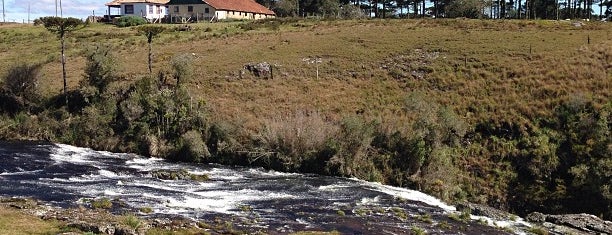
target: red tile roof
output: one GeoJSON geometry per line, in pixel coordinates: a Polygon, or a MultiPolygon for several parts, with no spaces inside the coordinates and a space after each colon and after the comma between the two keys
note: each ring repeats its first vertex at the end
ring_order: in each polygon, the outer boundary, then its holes
{"type": "Polygon", "coordinates": [[[275,13],[262,5],[261,5],[253,0],[203,0],[204,2],[217,10],[224,10],[235,11],[255,13],[262,14],[270,15],[274,15],[275,13]]]}

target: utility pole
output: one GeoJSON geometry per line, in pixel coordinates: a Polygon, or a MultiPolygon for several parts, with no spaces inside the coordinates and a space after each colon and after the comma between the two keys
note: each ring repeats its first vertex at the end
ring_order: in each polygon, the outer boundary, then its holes
{"type": "Polygon", "coordinates": [[[55,0],[55,17],[59,16],[58,15],[58,0],[55,0]]]}
{"type": "Polygon", "coordinates": [[[6,1],[2,0],[2,8],[3,22],[7,22],[5,20],[5,2],[6,1]]]}
{"type": "Polygon", "coordinates": [[[63,15],[62,2],[63,1],[59,0],[60,15],[61,18],[63,18],[63,15]]]}
{"type": "Polygon", "coordinates": [[[27,22],[29,25],[30,21],[30,3],[28,0],[28,16],[27,20],[28,20],[27,22]]]}

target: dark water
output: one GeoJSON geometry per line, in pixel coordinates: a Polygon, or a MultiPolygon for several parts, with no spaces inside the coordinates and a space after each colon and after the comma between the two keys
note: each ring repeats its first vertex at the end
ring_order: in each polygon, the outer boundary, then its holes
{"type": "MultiPolygon", "coordinates": [[[[166,217],[179,216],[195,220],[210,220],[214,218],[231,218],[243,229],[249,231],[263,231],[267,233],[283,233],[305,230],[335,230],[348,234],[406,234],[416,227],[423,229],[429,233],[460,234],[483,234],[500,233],[498,229],[473,221],[466,224],[449,219],[448,214],[456,212],[454,207],[446,205],[435,198],[416,191],[352,179],[299,174],[292,174],[249,168],[228,167],[215,165],[197,165],[169,163],[160,159],[146,158],[135,155],[104,152],[70,146],[44,143],[12,143],[0,142],[0,196],[14,196],[33,197],[56,206],[69,207],[85,203],[89,199],[105,197],[122,201],[130,208],[150,207],[155,212],[148,216],[166,217]],[[211,181],[199,182],[188,180],[161,180],[150,176],[149,172],[162,169],[171,170],[185,169],[194,174],[208,174],[211,181]]],[[[503,225],[509,222],[497,221],[497,225],[503,225]]]]}

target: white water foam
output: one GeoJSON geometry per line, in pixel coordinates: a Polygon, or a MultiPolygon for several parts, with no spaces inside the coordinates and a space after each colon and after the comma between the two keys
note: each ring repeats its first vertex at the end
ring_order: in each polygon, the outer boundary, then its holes
{"type": "Polygon", "coordinates": [[[235,181],[243,179],[247,178],[246,177],[242,175],[236,174],[236,172],[231,170],[220,168],[211,168],[213,169],[205,170],[200,169],[194,170],[189,170],[187,171],[191,174],[200,175],[204,175],[205,174],[210,176],[214,176],[214,180],[235,181]]]}
{"type": "Polygon", "coordinates": [[[92,165],[97,162],[91,160],[87,157],[88,153],[93,150],[77,147],[69,145],[60,144],[56,144],[57,148],[54,153],[50,154],[51,159],[56,161],[56,163],[61,163],[66,162],[84,165],[88,163],[92,165]]]}
{"type": "Polygon", "coordinates": [[[447,211],[456,211],[456,207],[448,205],[439,199],[427,194],[418,191],[402,188],[389,186],[376,182],[369,182],[353,178],[352,180],[358,182],[362,185],[370,188],[376,191],[380,192],[397,197],[403,198],[409,200],[422,202],[432,206],[436,206],[441,208],[447,211]]]}
{"type": "Polygon", "coordinates": [[[0,176],[7,176],[16,175],[20,175],[35,174],[39,172],[41,172],[44,170],[34,170],[32,171],[27,171],[11,172],[6,172],[0,173],[0,176]]]}
{"type": "Polygon", "coordinates": [[[126,165],[131,168],[141,170],[148,170],[152,169],[153,165],[156,163],[163,162],[164,160],[160,158],[133,158],[133,159],[126,161],[126,165]]]}

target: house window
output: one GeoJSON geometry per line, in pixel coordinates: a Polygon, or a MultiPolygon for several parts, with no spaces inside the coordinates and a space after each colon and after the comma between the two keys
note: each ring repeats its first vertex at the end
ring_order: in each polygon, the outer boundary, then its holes
{"type": "Polygon", "coordinates": [[[188,12],[193,12],[193,6],[188,6],[188,12]]]}
{"type": "Polygon", "coordinates": [[[205,13],[208,13],[206,14],[210,13],[210,11],[208,7],[206,8],[205,9],[205,13]]]}
{"type": "Polygon", "coordinates": [[[125,5],[124,10],[126,15],[127,14],[134,14],[134,5],[125,5]]]}
{"type": "Polygon", "coordinates": [[[157,6],[157,14],[162,14],[163,13],[162,6],[157,6]]]}
{"type": "Polygon", "coordinates": [[[149,5],[149,9],[148,10],[149,14],[153,14],[154,12],[154,7],[156,6],[152,5],[149,5]]]}
{"type": "Polygon", "coordinates": [[[174,12],[177,13],[179,12],[179,6],[174,6],[174,12]]]}

